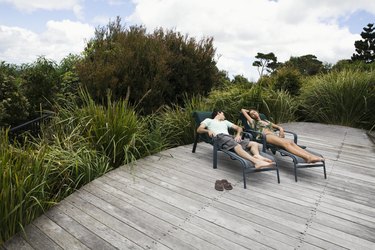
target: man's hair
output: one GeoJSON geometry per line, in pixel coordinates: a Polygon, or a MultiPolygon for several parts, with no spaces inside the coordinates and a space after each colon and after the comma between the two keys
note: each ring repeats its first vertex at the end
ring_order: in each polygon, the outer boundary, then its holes
{"type": "Polygon", "coordinates": [[[222,112],[223,111],[214,109],[211,115],[211,118],[214,119],[218,113],[222,112]]]}

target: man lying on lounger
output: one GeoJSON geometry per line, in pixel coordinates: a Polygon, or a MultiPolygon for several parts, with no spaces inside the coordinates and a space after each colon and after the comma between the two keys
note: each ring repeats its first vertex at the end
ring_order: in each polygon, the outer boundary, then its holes
{"type": "Polygon", "coordinates": [[[211,137],[216,137],[217,142],[219,147],[226,150],[232,150],[236,153],[243,158],[248,160],[254,163],[255,168],[260,168],[269,167],[275,164],[273,161],[267,158],[260,155],[257,142],[251,141],[247,139],[242,140],[241,136],[242,128],[225,119],[225,116],[223,112],[214,110],[211,116],[212,119],[208,118],[201,122],[200,126],[196,129],[198,133],[207,133],[211,137]],[[231,128],[237,131],[237,132],[234,138],[229,133],[228,128],[231,128]],[[246,150],[248,147],[253,155],[249,154],[246,150]]]}

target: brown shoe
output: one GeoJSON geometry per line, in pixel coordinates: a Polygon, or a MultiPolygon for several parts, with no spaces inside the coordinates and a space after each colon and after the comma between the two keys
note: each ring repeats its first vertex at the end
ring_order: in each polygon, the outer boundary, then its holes
{"type": "Polygon", "coordinates": [[[215,189],[219,191],[223,191],[224,190],[224,186],[221,180],[216,180],[215,185],[215,189]]]}
{"type": "Polygon", "coordinates": [[[221,182],[223,185],[224,189],[228,190],[232,190],[233,188],[230,182],[229,183],[226,179],[222,179],[221,182]]]}

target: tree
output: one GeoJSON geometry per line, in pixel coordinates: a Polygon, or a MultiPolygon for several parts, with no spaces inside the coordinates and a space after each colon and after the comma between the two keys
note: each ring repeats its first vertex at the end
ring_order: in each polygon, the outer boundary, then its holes
{"type": "Polygon", "coordinates": [[[254,61],[252,65],[256,67],[257,67],[258,72],[260,77],[262,77],[264,72],[265,71],[267,71],[269,73],[271,73],[276,70],[276,68],[281,64],[277,62],[277,58],[274,54],[273,52],[267,54],[259,53],[259,51],[255,57],[255,58],[260,60],[258,60],[254,61]]]}
{"type": "Polygon", "coordinates": [[[145,114],[151,113],[163,105],[172,103],[183,104],[185,98],[197,94],[207,95],[218,78],[219,73],[214,60],[213,38],[207,38],[200,41],[184,36],[177,32],[158,29],[149,35],[143,26],[133,26],[126,28],[121,25],[121,19],[117,18],[115,22],[111,22],[105,27],[97,28],[95,36],[86,46],[83,59],[77,65],[78,74],[82,83],[89,90],[96,101],[105,100],[107,91],[111,90],[113,99],[127,99],[131,105],[137,105],[137,109],[145,114]]]}
{"type": "Polygon", "coordinates": [[[231,82],[231,83],[236,84],[249,84],[250,87],[252,85],[250,85],[251,83],[247,78],[242,75],[236,75],[235,77],[234,75],[234,79],[231,82]]]}
{"type": "Polygon", "coordinates": [[[62,59],[57,69],[59,77],[59,84],[58,91],[57,95],[63,99],[68,96],[71,95],[78,95],[78,90],[80,83],[79,77],[77,73],[76,66],[78,62],[79,62],[81,58],[77,55],[69,54],[68,56],[62,59]]]}
{"type": "Polygon", "coordinates": [[[359,60],[353,61],[349,59],[342,59],[344,60],[340,60],[334,65],[333,66],[331,70],[334,71],[351,70],[349,69],[356,70],[357,70],[365,72],[365,71],[370,72],[374,72],[375,70],[375,61],[371,63],[367,63],[359,60]]]}
{"type": "Polygon", "coordinates": [[[14,66],[8,65],[1,61],[0,66],[0,127],[12,126],[19,125],[21,122],[25,121],[28,115],[28,105],[27,100],[22,94],[19,88],[18,80],[16,77],[16,70],[14,66]]]}
{"type": "Polygon", "coordinates": [[[25,96],[30,104],[29,109],[30,118],[34,118],[40,110],[50,110],[53,105],[59,85],[59,76],[56,63],[43,57],[39,57],[35,63],[31,64],[24,64],[22,67],[22,74],[21,76],[23,80],[21,87],[25,96]]]}
{"type": "Polygon", "coordinates": [[[288,92],[291,96],[295,96],[299,95],[300,89],[302,85],[302,79],[301,74],[296,68],[292,67],[282,66],[284,67],[279,68],[273,77],[275,82],[274,85],[274,89],[288,91],[288,92]]]}
{"type": "Polygon", "coordinates": [[[224,70],[219,70],[217,80],[212,87],[212,89],[223,89],[231,84],[231,81],[228,75],[228,72],[224,70]]]}
{"type": "Polygon", "coordinates": [[[291,67],[292,67],[298,70],[302,75],[309,76],[315,75],[322,72],[326,72],[326,68],[325,67],[321,61],[317,60],[317,56],[309,54],[304,56],[296,57],[290,57],[290,59],[284,63],[284,66],[291,67]]]}
{"type": "Polygon", "coordinates": [[[364,39],[355,41],[354,45],[356,49],[354,50],[356,51],[351,58],[354,61],[363,61],[366,63],[371,63],[375,61],[375,30],[374,23],[370,23],[367,25],[368,26],[363,28],[364,32],[361,32],[361,37],[364,39]]]}

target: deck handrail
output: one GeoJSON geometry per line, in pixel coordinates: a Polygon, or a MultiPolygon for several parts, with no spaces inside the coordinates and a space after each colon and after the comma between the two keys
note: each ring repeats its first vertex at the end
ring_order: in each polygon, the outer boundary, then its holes
{"type": "Polygon", "coordinates": [[[40,127],[42,122],[48,119],[53,115],[51,114],[43,114],[43,115],[32,120],[28,121],[24,123],[11,128],[10,127],[9,134],[12,135],[14,138],[24,132],[30,132],[36,134],[40,131],[40,127]]]}

